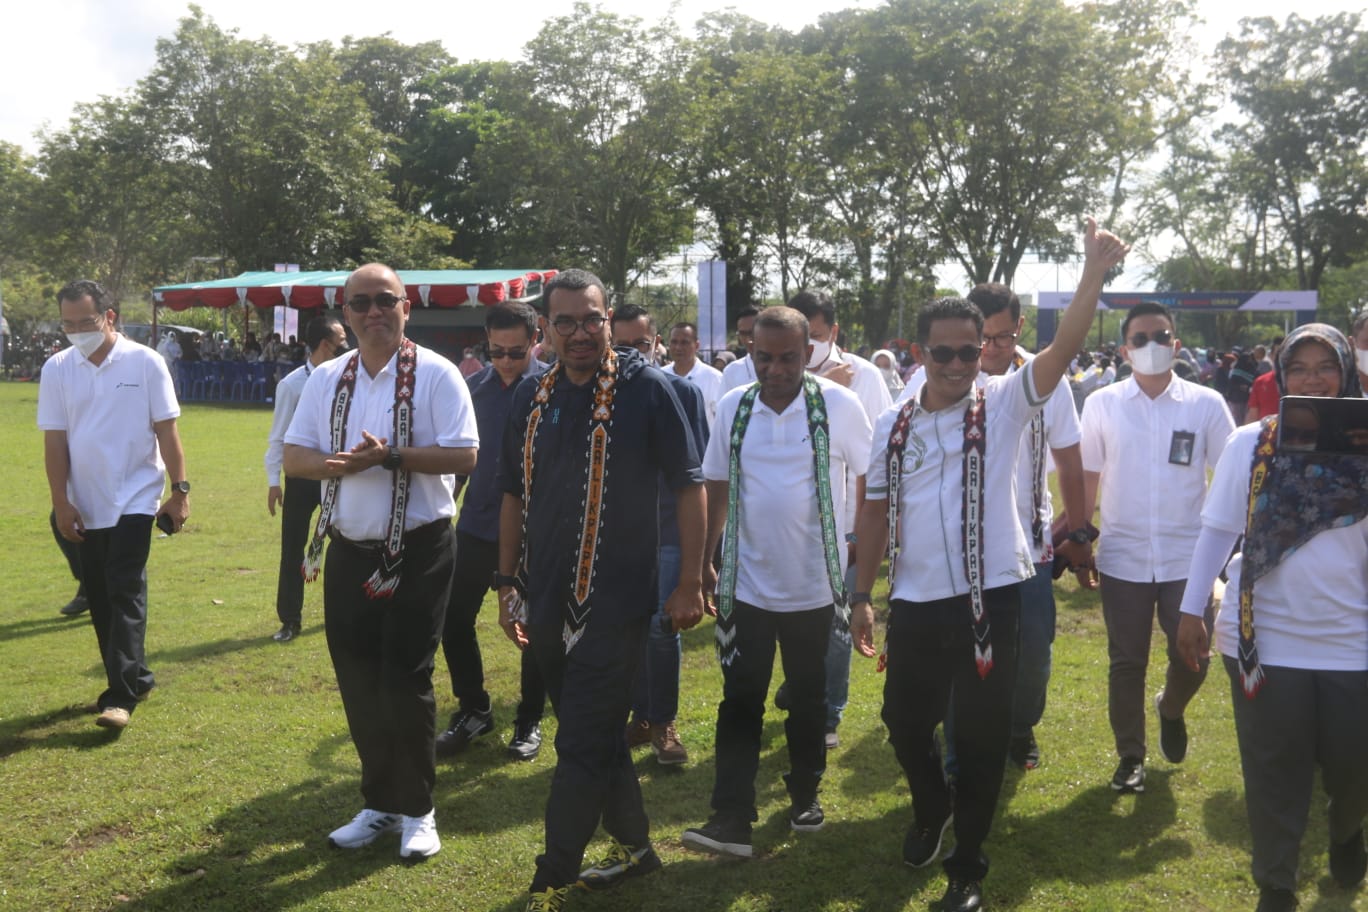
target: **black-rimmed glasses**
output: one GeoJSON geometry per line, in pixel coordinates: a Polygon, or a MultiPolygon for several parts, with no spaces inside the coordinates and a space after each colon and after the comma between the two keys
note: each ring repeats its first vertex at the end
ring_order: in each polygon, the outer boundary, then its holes
{"type": "Polygon", "coordinates": [[[348,308],[359,314],[366,314],[373,305],[383,310],[392,310],[405,298],[386,292],[381,292],[372,298],[365,295],[356,295],[346,301],[348,308]]]}

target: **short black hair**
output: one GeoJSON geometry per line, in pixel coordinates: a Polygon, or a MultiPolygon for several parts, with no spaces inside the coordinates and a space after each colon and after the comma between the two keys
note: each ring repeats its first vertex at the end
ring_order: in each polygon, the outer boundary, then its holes
{"type": "Polygon", "coordinates": [[[315,351],[320,344],[331,336],[333,332],[333,327],[341,325],[342,322],[335,312],[326,312],[313,318],[306,326],[303,334],[306,347],[311,352],[315,351]]]}
{"type": "Polygon", "coordinates": [[[654,318],[646,308],[635,304],[625,304],[614,310],[611,320],[611,324],[615,329],[619,322],[636,320],[645,317],[652,332],[656,330],[654,318]]]}
{"type": "Polygon", "coordinates": [[[761,309],[755,305],[747,303],[736,313],[736,319],[738,323],[741,319],[749,317],[757,317],[761,309]]]}
{"type": "Polygon", "coordinates": [[[485,331],[521,328],[525,330],[529,339],[535,337],[537,331],[538,315],[530,305],[520,302],[508,302],[488,308],[485,317],[485,331]]]}
{"type": "Polygon", "coordinates": [[[977,305],[965,298],[954,296],[945,296],[934,299],[921,307],[917,317],[917,343],[924,346],[928,343],[932,323],[943,320],[969,320],[974,323],[978,336],[982,336],[984,317],[977,305]]]}
{"type": "Polygon", "coordinates": [[[690,331],[694,337],[695,341],[699,341],[699,333],[696,324],[686,321],[676,322],[670,330],[671,335],[675,330],[686,329],[690,331]]]}
{"type": "Polygon", "coordinates": [[[835,303],[829,292],[820,289],[800,291],[789,299],[788,306],[798,311],[810,321],[814,317],[820,314],[828,326],[836,325],[835,303]]]}
{"type": "Polygon", "coordinates": [[[973,287],[967,295],[967,300],[977,306],[986,320],[1005,310],[1009,311],[1012,322],[1017,324],[1021,315],[1021,305],[1019,297],[1007,285],[1000,283],[982,283],[973,287]]]}
{"type": "Polygon", "coordinates": [[[1168,307],[1158,301],[1148,300],[1142,301],[1131,307],[1123,322],[1121,332],[1123,342],[1129,338],[1128,326],[1135,317],[1149,315],[1157,315],[1162,316],[1169,322],[1170,326],[1176,328],[1172,313],[1168,307]]]}
{"type": "Polygon", "coordinates": [[[543,285],[540,307],[542,314],[549,316],[549,304],[553,292],[558,289],[564,289],[570,291],[582,291],[591,287],[599,288],[605,309],[609,309],[609,295],[606,287],[599,277],[585,270],[573,268],[559,273],[543,285]]]}
{"type": "Polygon", "coordinates": [[[772,306],[765,309],[758,314],[755,328],[758,332],[761,328],[777,329],[789,331],[801,331],[805,341],[809,334],[809,326],[806,316],[798,309],[785,306],[772,306]]]}
{"type": "Polygon", "coordinates": [[[87,296],[91,297],[98,315],[112,309],[117,316],[119,312],[119,305],[114,295],[98,282],[83,279],[73,281],[62,287],[57,294],[57,301],[59,306],[64,301],[76,302],[87,296]]]}

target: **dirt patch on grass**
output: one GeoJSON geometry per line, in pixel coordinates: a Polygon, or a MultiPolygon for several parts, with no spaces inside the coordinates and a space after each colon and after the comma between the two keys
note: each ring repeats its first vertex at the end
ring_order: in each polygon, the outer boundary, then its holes
{"type": "Polygon", "coordinates": [[[96,828],[90,832],[73,836],[66,844],[66,848],[74,852],[81,853],[101,847],[122,838],[126,838],[132,835],[134,830],[131,824],[123,823],[122,824],[104,825],[96,828]]]}

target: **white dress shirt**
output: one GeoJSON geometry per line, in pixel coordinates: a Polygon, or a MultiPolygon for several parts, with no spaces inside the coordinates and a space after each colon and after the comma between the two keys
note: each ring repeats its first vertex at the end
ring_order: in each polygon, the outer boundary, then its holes
{"type": "Polygon", "coordinates": [[[722,372],[722,380],[718,395],[719,401],[724,394],[732,389],[749,385],[757,381],[753,362],[749,355],[747,355],[727,365],[722,372]]]}
{"type": "Polygon", "coordinates": [[[73,346],[52,355],[43,366],[38,398],[37,421],[39,429],[66,432],[70,465],[67,494],[88,529],[113,528],[124,515],[155,515],[165,483],[165,470],[152,424],[179,417],[180,410],[165,360],[153,350],[117,334],[113,346],[99,366],[93,364],[73,346]]]}
{"type": "MultiPolygon", "coordinates": [[[[741,448],[740,465],[738,565],[736,599],[775,612],[808,610],[832,604],[832,592],[827,570],[814,475],[814,460],[804,397],[801,393],[779,414],[757,398],[741,448]]],[[[858,398],[846,388],[817,377],[827,407],[830,438],[829,471],[834,514],[839,517],[846,513],[846,478],[864,475],[870,450],[871,429],[858,398]]],[[[730,430],[744,387],[725,393],[717,406],[721,432],[712,434],[702,464],[707,481],[729,480],[730,430]]],[[[837,551],[844,574],[847,555],[837,524],[837,551]]],[[[709,508],[725,509],[724,503],[709,508]]]]}
{"type": "MultiPolygon", "coordinates": [[[[417,345],[411,447],[478,447],[478,430],[467,384],[456,366],[433,350],[417,345]]],[[[345,537],[355,540],[380,540],[388,534],[394,473],[378,465],[342,478],[331,524],[345,537]]],[[[315,368],[309,376],[283,442],[327,453],[331,452],[331,413],[339,378],[350,358],[344,355],[315,368]]],[[[392,442],[397,353],[373,379],[363,365],[359,366],[342,448],[347,451],[362,442],[362,430],[392,442]]],[[[405,530],[409,530],[454,515],[455,474],[437,475],[413,472],[410,481],[405,530]]]]}
{"type": "Polygon", "coordinates": [[[265,456],[265,466],[269,487],[280,486],[283,460],[284,437],[293,417],[305,385],[312,370],[312,365],[306,361],[304,365],[294,370],[278,383],[275,392],[273,418],[268,440],[268,446],[265,456]]]}
{"type": "Polygon", "coordinates": [[[1173,374],[1167,388],[1152,400],[1131,377],[1095,391],[1085,402],[1081,420],[1083,468],[1101,474],[1098,497],[1101,513],[1101,532],[1094,560],[1099,572],[1125,581],[1147,583],[1185,579],[1200,526],[1197,516],[1205,495],[1207,469],[1215,467],[1234,424],[1221,395],[1173,374]]]}
{"type": "MultiPolygon", "coordinates": [[[[696,358],[693,368],[682,377],[697,386],[705,406],[705,411],[708,428],[711,433],[716,416],[717,403],[722,391],[722,372],[696,358]]],[[[676,376],[682,376],[675,372],[674,365],[664,368],[676,373],[676,376]]]]}
{"type": "MultiPolygon", "coordinates": [[[[963,400],[936,412],[927,412],[919,402],[912,413],[899,486],[899,552],[891,598],[922,603],[970,592],[964,564],[963,493],[964,417],[974,394],[972,390],[963,400]]],[[[1033,362],[1013,373],[984,379],[985,407],[983,582],[984,589],[1019,583],[1035,574],[1029,542],[1016,510],[1017,465],[1022,433],[1048,400],[1035,396],[1033,362]]],[[[887,449],[900,404],[886,410],[875,425],[873,447],[866,478],[866,499],[888,499],[887,449]]]]}

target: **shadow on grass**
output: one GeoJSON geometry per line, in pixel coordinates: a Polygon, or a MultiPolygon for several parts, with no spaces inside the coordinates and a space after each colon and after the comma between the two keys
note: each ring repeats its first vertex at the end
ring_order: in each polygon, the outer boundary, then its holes
{"type": "Polygon", "coordinates": [[[73,730],[66,723],[79,717],[93,717],[93,708],[83,705],[72,705],[56,711],[41,713],[0,722],[0,759],[30,748],[60,749],[72,748],[87,750],[111,744],[118,739],[118,731],[96,728],[73,730]]]}
{"type": "Polygon", "coordinates": [[[1210,795],[1203,804],[1203,829],[1212,840],[1220,844],[1240,848],[1247,848],[1250,840],[1246,811],[1243,795],[1229,789],[1210,795]]]}
{"type": "Polygon", "coordinates": [[[90,623],[88,615],[72,617],[53,615],[55,616],[21,621],[0,625],[0,641],[11,641],[40,635],[59,630],[78,629],[89,629],[90,623]]]}
{"type": "Polygon", "coordinates": [[[147,655],[148,664],[154,668],[162,664],[181,663],[219,656],[251,648],[280,648],[266,635],[250,637],[225,638],[209,642],[194,643],[182,646],[149,651],[147,655]]]}

